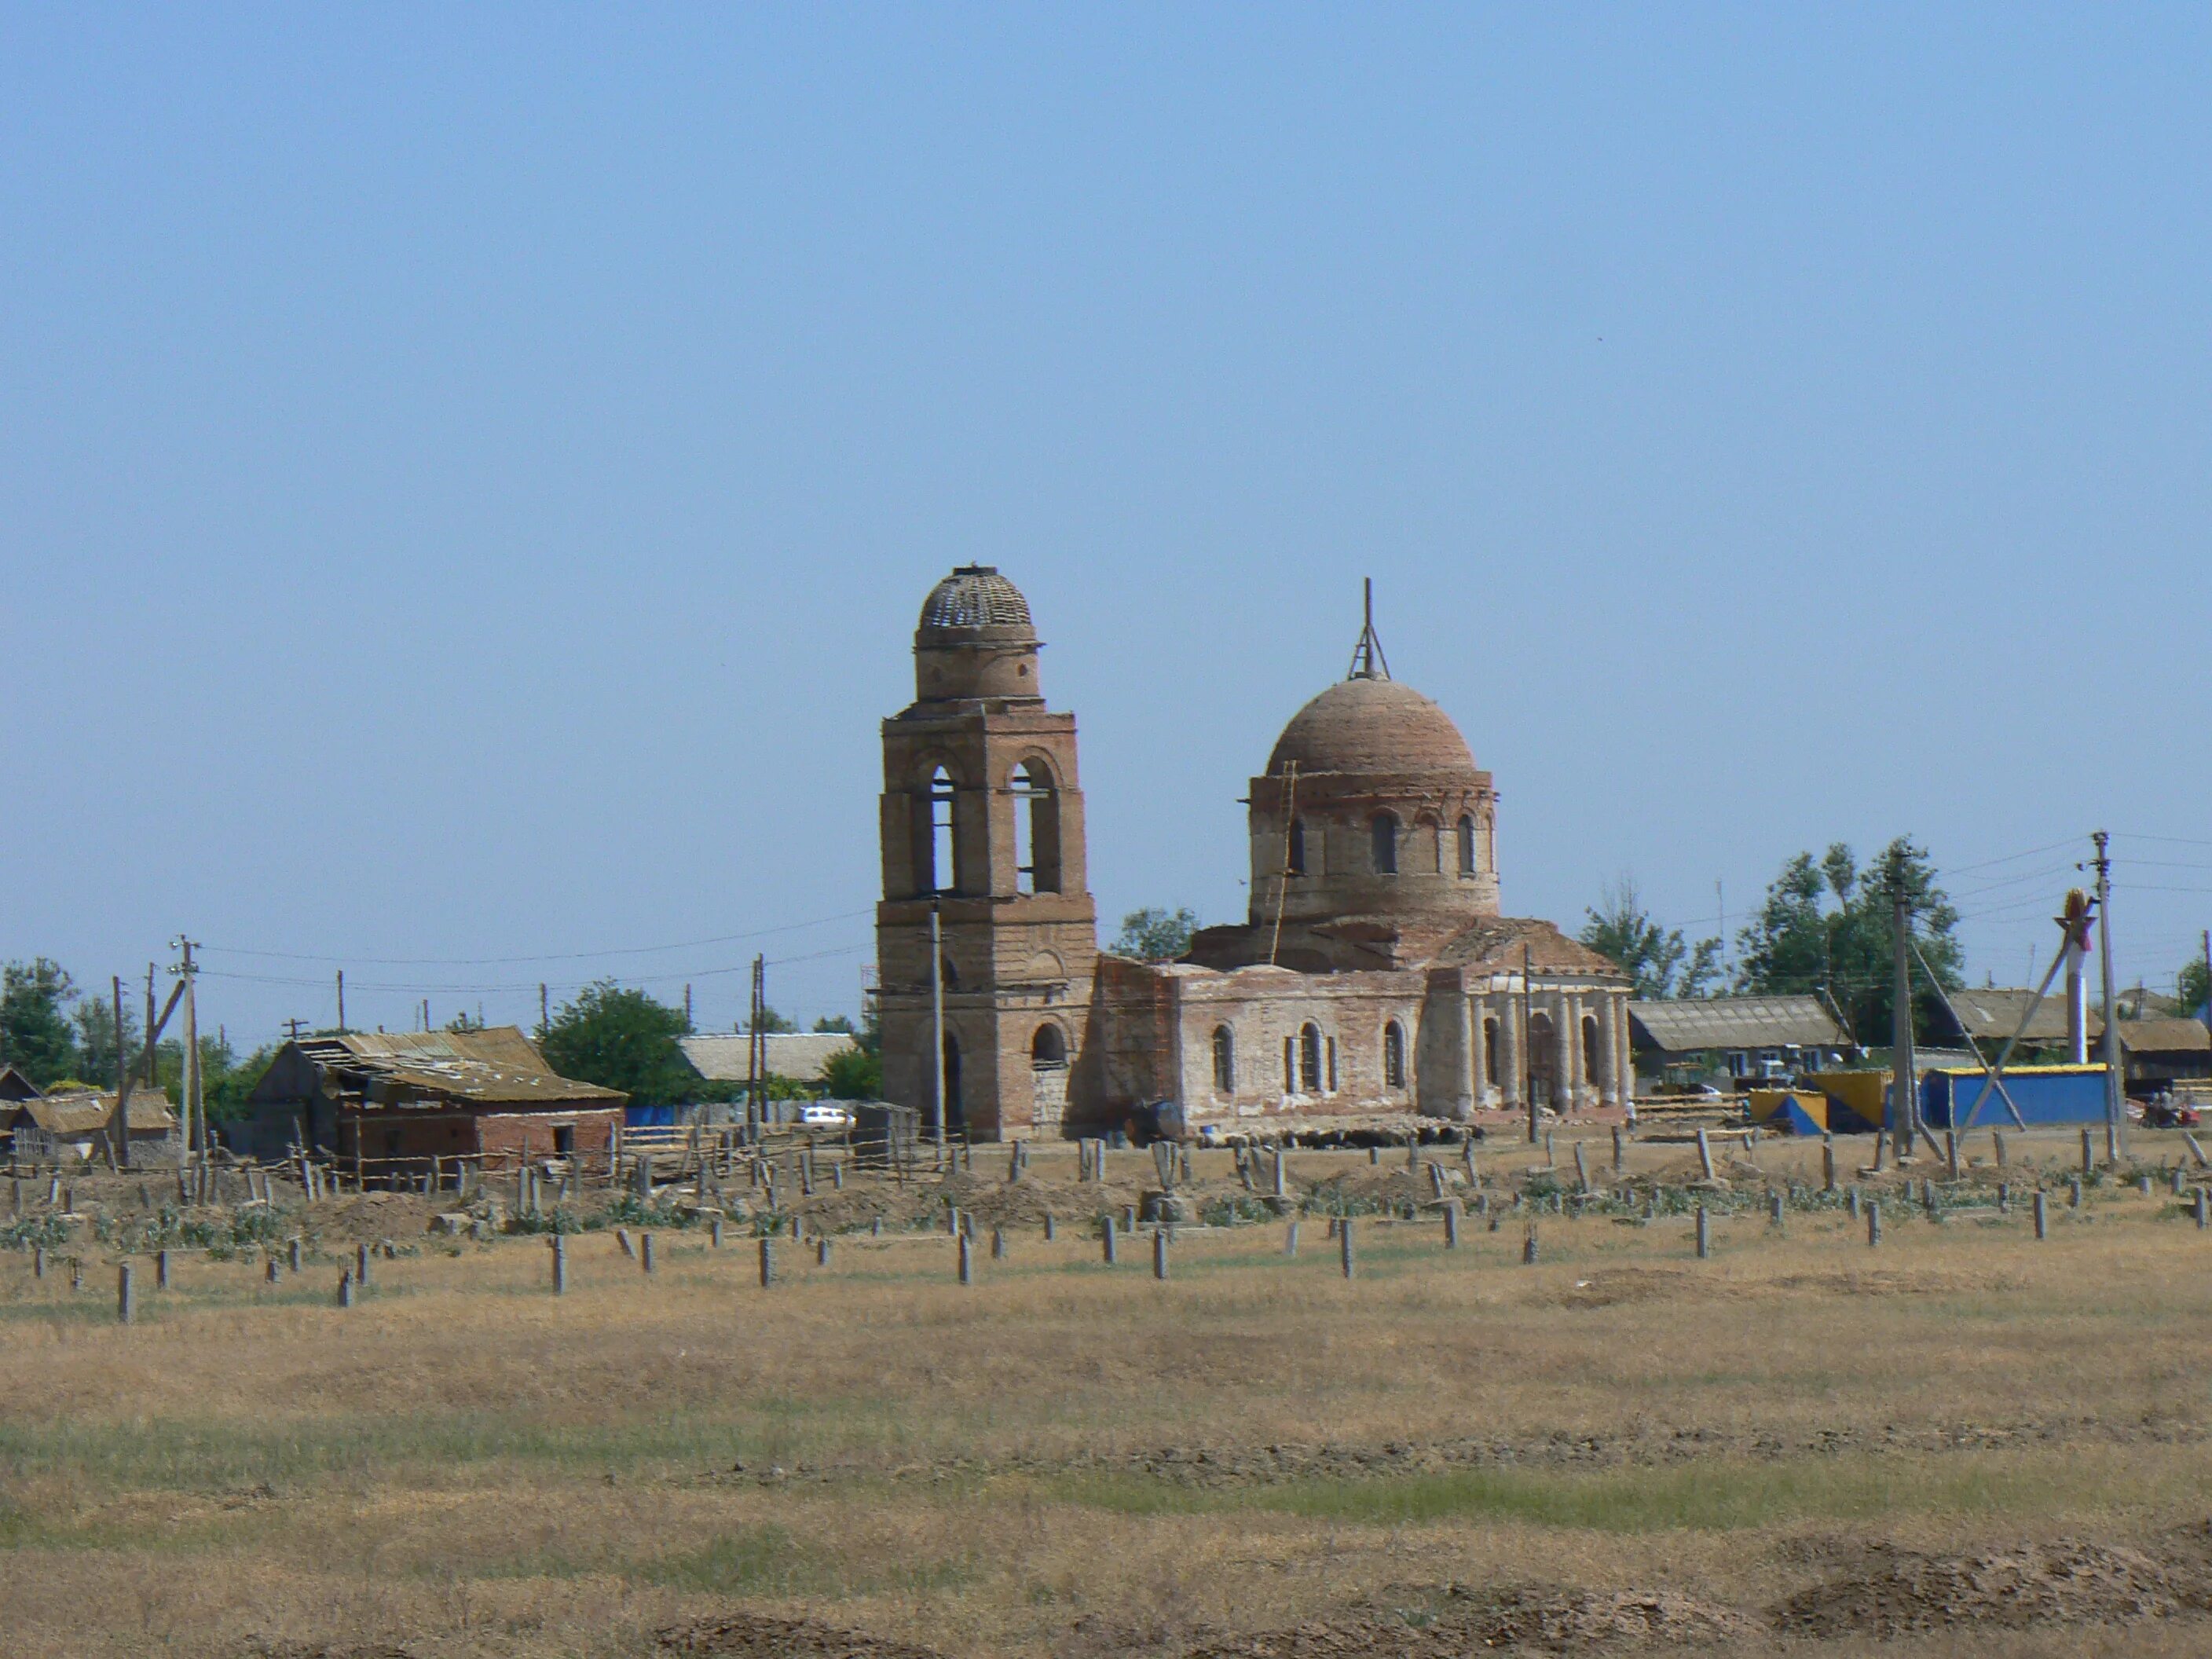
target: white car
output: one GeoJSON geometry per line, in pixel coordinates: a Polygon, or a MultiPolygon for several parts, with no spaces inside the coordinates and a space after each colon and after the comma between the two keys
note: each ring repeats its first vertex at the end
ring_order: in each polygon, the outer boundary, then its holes
{"type": "Polygon", "coordinates": [[[851,1113],[842,1105],[827,1103],[808,1104],[801,1109],[800,1122],[803,1127],[842,1129],[851,1127],[853,1121],[851,1113]]]}

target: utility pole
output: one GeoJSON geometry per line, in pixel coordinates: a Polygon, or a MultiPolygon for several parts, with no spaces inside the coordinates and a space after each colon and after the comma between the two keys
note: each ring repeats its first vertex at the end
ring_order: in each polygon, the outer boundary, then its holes
{"type": "Polygon", "coordinates": [[[183,1096],[182,1109],[185,1159],[189,1164],[197,1150],[204,1153],[206,1141],[196,1010],[196,964],[192,956],[195,942],[182,935],[177,942],[181,951],[181,973],[184,988],[184,1039],[185,1065],[180,1086],[183,1096]]]}
{"type": "Polygon", "coordinates": [[[346,1032],[346,1024],[344,1006],[344,975],[342,969],[336,973],[337,997],[337,1019],[338,1034],[343,1035],[346,1032]]]}
{"type": "MultiPolygon", "coordinates": [[[[155,978],[156,969],[155,963],[149,962],[147,971],[146,994],[146,1030],[151,1034],[156,1024],[155,978]]],[[[153,1047],[149,1040],[143,1061],[144,1074],[143,1080],[149,1088],[156,1082],[153,1047]]]]}
{"type": "Polygon", "coordinates": [[[2124,1094],[2115,1006],[2114,974],[2109,922],[2110,866],[2107,832],[2100,830],[2094,834],[2097,880],[2096,901],[2102,1006],[2104,1023],[2101,1057],[2106,1066],[2106,1152],[2108,1159],[2116,1164],[2121,1152],[2124,1119],[2124,1094]]]}
{"type": "Polygon", "coordinates": [[[542,1041],[550,1030],[550,1000],[547,984],[542,981],[538,988],[539,993],[541,1018],[539,1033],[542,1041]]]}
{"type": "Polygon", "coordinates": [[[2212,1031],[2212,929],[2207,929],[2203,936],[2203,959],[2206,969],[2207,999],[2204,1017],[2209,1031],[2212,1031]]]}
{"type": "Polygon", "coordinates": [[[1904,860],[1901,853],[1892,854],[1889,873],[1893,900],[1893,970],[1892,1121],[1889,1126],[1893,1147],[1900,1161],[1911,1158],[1917,1150],[1918,1122],[1910,956],[1911,914],[1904,883],[1904,860]]]}
{"type": "Polygon", "coordinates": [[[127,1100],[131,1086],[130,1070],[127,1059],[124,1009],[119,975],[112,977],[112,1015],[116,1048],[117,1085],[116,1101],[110,1135],[110,1157],[120,1168],[130,1169],[127,1109],[127,1100]]]}
{"type": "Polygon", "coordinates": [[[931,1094],[933,1118],[933,1139],[941,1158],[946,1146],[945,1045],[940,909],[938,901],[933,897],[930,916],[930,963],[934,1064],[931,1094]]]}
{"type": "Polygon", "coordinates": [[[684,988],[684,1010],[685,1024],[688,1031],[693,1026],[693,1004],[692,986],[687,982],[684,988]]]}
{"type": "Polygon", "coordinates": [[[288,1028],[288,1040],[295,1042],[298,1041],[303,1022],[295,1016],[287,1019],[285,1023],[288,1028]]]}
{"type": "Polygon", "coordinates": [[[748,1062],[748,1135],[756,1138],[765,1125],[766,1113],[765,1073],[766,1041],[762,1027],[765,1006],[764,956],[757,954],[752,970],[748,1062]]]}

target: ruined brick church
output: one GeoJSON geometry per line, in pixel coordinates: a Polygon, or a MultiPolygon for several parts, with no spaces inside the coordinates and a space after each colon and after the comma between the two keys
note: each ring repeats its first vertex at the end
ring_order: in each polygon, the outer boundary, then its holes
{"type": "Polygon", "coordinates": [[[1566,1113],[1620,1103],[1632,1083],[1626,975],[1548,922],[1502,915],[1492,783],[1443,709],[1390,676],[1370,625],[1362,633],[1350,673],[1297,711],[1249,789],[1250,914],[1243,923],[1203,929],[1182,961],[1144,963],[1100,952],[1089,887],[1074,716],[1048,709],[1039,679],[1039,641],[1022,593],[993,567],[956,568],[927,598],[915,638],[916,701],[883,723],[882,901],[878,908],[878,989],[887,1097],[979,1139],[1095,1134],[1126,1127],[1236,1131],[1412,1115],[1455,1121],[1534,1101],[1566,1113]]]}

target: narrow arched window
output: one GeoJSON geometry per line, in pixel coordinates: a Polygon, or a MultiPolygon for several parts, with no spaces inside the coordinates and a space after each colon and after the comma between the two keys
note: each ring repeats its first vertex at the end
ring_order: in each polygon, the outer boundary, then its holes
{"type": "Polygon", "coordinates": [[[1370,820],[1371,857],[1374,873],[1380,875],[1395,875],[1398,872],[1398,820],[1389,811],[1379,811],[1370,820]]]}
{"type": "Polygon", "coordinates": [[[929,787],[928,811],[928,861],[931,892],[946,894],[956,891],[957,878],[955,854],[955,788],[947,769],[939,766],[933,774],[929,787]]]}
{"type": "Polygon", "coordinates": [[[1049,769],[1040,761],[1031,760],[1016,769],[1010,784],[1015,811],[1017,891],[1023,893],[1059,892],[1061,881],[1057,795],[1049,769]]]}
{"type": "Polygon", "coordinates": [[[1066,1065],[1066,1046],[1064,1034],[1057,1024],[1048,1023],[1040,1026],[1035,1034],[1032,1044],[1032,1067],[1042,1068],[1066,1065]]]}
{"type": "Polygon", "coordinates": [[[1287,840],[1286,872],[1291,876],[1303,876],[1307,872],[1305,830],[1302,818],[1293,817],[1289,825],[1287,840]]]}
{"type": "Polygon", "coordinates": [[[1234,1094],[1236,1085],[1235,1052],[1234,1033],[1230,1026],[1224,1024],[1216,1027],[1212,1036],[1212,1057],[1214,1085],[1217,1092],[1225,1095],[1234,1094]]]}
{"type": "Polygon", "coordinates": [[[1321,1094],[1322,1087],[1322,1044],[1320,1032],[1314,1024],[1307,1023],[1300,1029],[1297,1048],[1299,1091],[1310,1095],[1321,1094]]]}
{"type": "Polygon", "coordinates": [[[1402,1026],[1395,1020],[1386,1024],[1382,1042],[1382,1070],[1385,1086],[1395,1089],[1404,1088],[1406,1073],[1405,1035],[1402,1026]]]}
{"type": "Polygon", "coordinates": [[[1283,1044],[1283,1085],[1285,1095],[1297,1092],[1297,1082],[1295,1056],[1296,1051],[1296,1038],[1285,1036],[1283,1044]]]}
{"type": "Polygon", "coordinates": [[[1462,876],[1471,876],[1477,873],[1475,823],[1472,815],[1462,815],[1456,825],[1457,854],[1457,871],[1462,876]]]}

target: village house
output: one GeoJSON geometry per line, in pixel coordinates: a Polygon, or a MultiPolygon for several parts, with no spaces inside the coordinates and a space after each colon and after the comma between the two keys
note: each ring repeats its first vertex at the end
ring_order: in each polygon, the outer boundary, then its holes
{"type": "Polygon", "coordinates": [[[301,1146],[361,1168],[367,1180],[418,1174],[437,1160],[479,1158],[532,1159],[608,1155],[627,1100],[622,1092],[557,1076],[520,1029],[507,1025],[465,1032],[349,1033],[299,1038],[282,1048],[250,1097],[251,1117],[224,1131],[228,1144],[259,1158],[280,1158],[301,1146]]]}
{"type": "MultiPolygon", "coordinates": [[[[37,1095],[0,1101],[0,1123],[11,1136],[14,1160],[19,1164],[106,1163],[117,1117],[114,1091],[77,1091],[55,1095],[37,1095]]],[[[174,1167],[180,1162],[181,1136],[178,1119],[165,1093],[143,1083],[131,1085],[124,1111],[129,1166],[135,1168],[174,1167]]]]}

